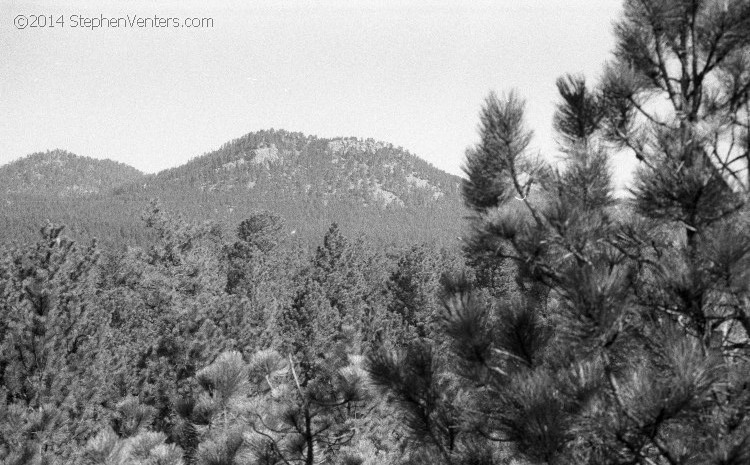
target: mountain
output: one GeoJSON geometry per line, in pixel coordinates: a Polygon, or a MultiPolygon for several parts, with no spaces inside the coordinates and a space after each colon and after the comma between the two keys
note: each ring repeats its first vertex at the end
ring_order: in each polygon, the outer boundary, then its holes
{"type": "MultiPolygon", "coordinates": [[[[314,244],[333,221],[337,222],[343,231],[351,235],[362,234],[382,244],[433,241],[443,245],[455,244],[462,233],[464,212],[459,193],[460,178],[443,172],[400,147],[370,139],[344,138],[325,139],[281,130],[267,130],[248,134],[225,144],[217,150],[193,159],[185,164],[153,175],[144,175],[125,165],[112,163],[106,183],[93,169],[91,173],[77,166],[89,166],[93,160],[57,152],[33,155],[24,159],[31,175],[27,175],[21,189],[14,187],[12,196],[5,196],[15,214],[1,214],[0,222],[10,226],[12,237],[25,237],[33,233],[45,219],[64,223],[79,237],[97,237],[107,243],[138,243],[148,239],[140,218],[150,199],[158,198],[164,211],[178,213],[193,222],[215,221],[230,229],[258,210],[271,210],[285,218],[288,233],[314,244]],[[48,178],[47,166],[54,166],[58,176],[48,189],[38,184],[48,178]]],[[[19,177],[18,161],[0,168],[0,179],[11,175],[19,177]]],[[[0,241],[10,237],[0,234],[0,241]]]]}
{"type": "Polygon", "coordinates": [[[35,153],[6,165],[0,168],[0,195],[9,196],[54,197],[81,197],[110,190],[114,186],[131,182],[141,178],[145,175],[129,165],[109,160],[100,160],[87,157],[81,157],[62,150],[35,153]]]}

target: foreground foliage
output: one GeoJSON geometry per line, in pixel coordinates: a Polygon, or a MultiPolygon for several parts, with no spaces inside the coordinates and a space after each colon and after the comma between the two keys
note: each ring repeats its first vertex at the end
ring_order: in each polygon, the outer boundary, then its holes
{"type": "Polygon", "coordinates": [[[591,89],[580,76],[565,76],[557,82],[561,97],[554,120],[565,165],[556,168],[532,157],[527,150],[532,134],[523,126],[523,102],[514,94],[488,97],[481,114],[480,143],[467,154],[464,198],[473,215],[474,230],[465,252],[489,283],[499,262],[514,261],[524,297],[516,300],[497,287],[491,300],[471,281],[457,275],[446,282],[443,299],[445,345],[423,344],[371,356],[370,371],[375,382],[401,406],[401,419],[429,463],[504,463],[516,459],[529,463],[566,464],[742,464],[750,462],[749,372],[750,340],[750,232],[746,202],[750,184],[749,105],[750,75],[750,5],[746,2],[670,1],[626,0],[623,19],[616,26],[618,48],[599,85],[591,89]],[[641,162],[626,203],[615,201],[609,166],[610,157],[619,150],[631,151],[641,162]]]}

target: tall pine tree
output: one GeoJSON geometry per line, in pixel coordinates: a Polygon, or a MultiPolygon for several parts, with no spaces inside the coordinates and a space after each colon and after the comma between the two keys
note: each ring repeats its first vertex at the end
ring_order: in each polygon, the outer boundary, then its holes
{"type": "Polygon", "coordinates": [[[564,164],[558,167],[535,160],[527,151],[531,135],[523,123],[523,102],[514,94],[501,98],[491,94],[481,113],[480,142],[467,156],[464,196],[474,230],[467,249],[474,263],[513,260],[522,290],[520,297],[498,294],[494,305],[484,300],[474,284],[458,278],[447,279],[444,291],[444,333],[453,350],[439,358],[429,347],[418,347],[401,354],[381,354],[371,358],[370,371],[375,382],[401,403],[404,421],[414,435],[442,463],[504,463],[511,457],[544,464],[741,464],[750,462],[750,380],[748,367],[750,236],[746,214],[750,153],[748,134],[750,122],[750,3],[745,1],[625,0],[623,19],[615,26],[617,49],[598,86],[591,89],[580,75],[558,79],[560,100],[554,120],[564,164]],[[612,155],[624,149],[641,161],[627,199],[617,202],[609,168],[612,155]],[[446,399],[455,412],[452,436],[440,435],[439,411],[446,399]],[[547,298],[539,299],[533,289],[543,289],[547,298]],[[434,379],[453,380],[436,385],[434,379]]]}

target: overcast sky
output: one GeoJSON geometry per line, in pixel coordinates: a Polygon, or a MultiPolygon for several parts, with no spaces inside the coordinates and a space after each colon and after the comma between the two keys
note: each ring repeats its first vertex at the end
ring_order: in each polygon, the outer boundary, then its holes
{"type": "MultiPolygon", "coordinates": [[[[535,147],[550,155],[554,150],[551,129],[556,77],[567,72],[581,72],[594,81],[613,48],[612,24],[620,10],[620,0],[364,1],[342,0],[296,0],[211,2],[185,1],[0,1],[0,165],[37,151],[59,148],[81,155],[118,160],[150,173],[175,166],[249,132],[275,127],[324,137],[351,136],[373,138],[401,146],[446,171],[458,174],[466,148],[477,141],[478,111],[487,92],[516,89],[527,99],[527,121],[536,132],[535,147]],[[211,18],[214,26],[201,28],[132,26],[83,28],[84,18],[154,18],[211,18]],[[54,27],[17,27],[18,16],[46,15],[54,27]]],[[[624,174],[632,164],[617,159],[616,168],[624,174]]]]}

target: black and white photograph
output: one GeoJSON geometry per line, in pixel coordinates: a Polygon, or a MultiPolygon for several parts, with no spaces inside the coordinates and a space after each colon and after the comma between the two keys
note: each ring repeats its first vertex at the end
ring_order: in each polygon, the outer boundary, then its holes
{"type": "Polygon", "coordinates": [[[750,465],[750,0],[0,0],[0,465],[750,465]]]}

